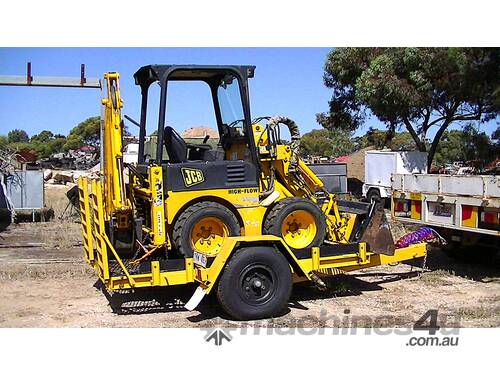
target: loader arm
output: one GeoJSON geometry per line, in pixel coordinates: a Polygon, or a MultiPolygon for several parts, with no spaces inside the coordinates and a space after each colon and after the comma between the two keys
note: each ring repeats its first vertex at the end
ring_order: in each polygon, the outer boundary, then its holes
{"type": "Polygon", "coordinates": [[[391,255],[394,251],[394,242],[388,225],[383,212],[376,210],[374,204],[359,203],[354,209],[344,205],[340,211],[336,196],[326,190],[323,183],[299,156],[300,136],[298,127],[294,121],[288,118],[279,116],[269,118],[267,125],[263,127],[259,124],[253,124],[253,132],[258,151],[261,169],[264,173],[261,182],[264,198],[272,194],[275,190],[279,192],[281,197],[299,197],[309,199],[320,206],[326,218],[327,226],[327,241],[339,243],[346,243],[363,240],[367,242],[373,251],[391,255]],[[279,123],[288,126],[291,137],[291,142],[285,142],[280,139],[279,123]]]}

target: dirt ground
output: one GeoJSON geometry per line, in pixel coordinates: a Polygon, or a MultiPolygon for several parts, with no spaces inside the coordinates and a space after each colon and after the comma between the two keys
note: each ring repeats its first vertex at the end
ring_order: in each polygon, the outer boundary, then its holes
{"type": "Polygon", "coordinates": [[[218,306],[215,298],[207,296],[195,312],[186,311],[182,306],[190,297],[194,289],[193,285],[163,289],[152,288],[110,295],[104,291],[93,272],[82,259],[79,224],[69,219],[62,221],[58,219],[66,204],[64,197],[65,188],[51,187],[46,190],[46,203],[56,211],[56,220],[45,223],[24,223],[12,225],[0,234],[0,327],[205,327],[218,325],[231,326],[306,326],[345,327],[386,326],[409,327],[429,309],[438,309],[438,323],[442,326],[481,327],[500,327],[500,263],[498,259],[488,262],[466,259],[454,260],[436,248],[430,251],[427,261],[428,270],[422,273],[422,261],[418,260],[412,264],[400,264],[369,269],[329,279],[330,290],[324,293],[307,283],[295,285],[288,307],[281,316],[272,319],[245,323],[231,321],[218,306]]]}

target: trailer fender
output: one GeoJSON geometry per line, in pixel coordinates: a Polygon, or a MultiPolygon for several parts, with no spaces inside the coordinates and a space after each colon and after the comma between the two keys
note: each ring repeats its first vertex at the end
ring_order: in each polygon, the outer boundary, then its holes
{"type": "Polygon", "coordinates": [[[229,237],[224,243],[217,255],[200,253],[202,258],[206,256],[206,265],[201,264],[202,262],[196,260],[196,254],[194,255],[195,271],[195,279],[199,285],[190,299],[184,307],[189,310],[193,310],[212,289],[216,283],[223,271],[224,267],[236,250],[247,247],[250,248],[256,246],[264,246],[273,247],[279,250],[285,257],[294,273],[310,279],[310,275],[301,267],[296,257],[290,248],[285,244],[281,238],[271,235],[261,235],[257,236],[229,237]]]}

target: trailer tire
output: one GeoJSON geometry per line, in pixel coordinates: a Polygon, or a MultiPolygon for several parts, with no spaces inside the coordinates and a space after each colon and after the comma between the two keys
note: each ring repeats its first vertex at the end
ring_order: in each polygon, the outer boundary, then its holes
{"type": "Polygon", "coordinates": [[[222,307],[229,315],[238,320],[249,320],[273,317],[283,311],[289,299],[292,288],[292,277],[289,264],[285,256],[272,246],[256,246],[238,249],[234,254],[224,268],[217,284],[216,294],[219,302],[222,307]]]}
{"type": "Polygon", "coordinates": [[[321,245],[324,241],[326,236],[326,218],[324,214],[318,206],[309,200],[302,198],[291,197],[283,199],[276,204],[269,212],[265,219],[263,231],[267,234],[271,234],[283,238],[289,247],[293,249],[299,249],[308,248],[321,245]]]}
{"type": "Polygon", "coordinates": [[[241,231],[239,222],[234,214],[228,208],[217,202],[200,202],[188,207],[179,215],[174,224],[172,232],[172,238],[177,251],[186,257],[192,257],[194,251],[196,246],[201,246],[200,250],[209,251],[214,250],[221,246],[226,237],[233,236],[239,236],[241,231]]]}

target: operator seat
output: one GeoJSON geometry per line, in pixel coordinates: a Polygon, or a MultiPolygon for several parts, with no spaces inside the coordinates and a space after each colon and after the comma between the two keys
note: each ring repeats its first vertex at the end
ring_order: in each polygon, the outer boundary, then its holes
{"type": "Polygon", "coordinates": [[[170,126],[166,126],[164,129],[164,141],[167,152],[169,157],[169,161],[173,163],[180,163],[187,162],[187,144],[177,132],[170,126]]]}

